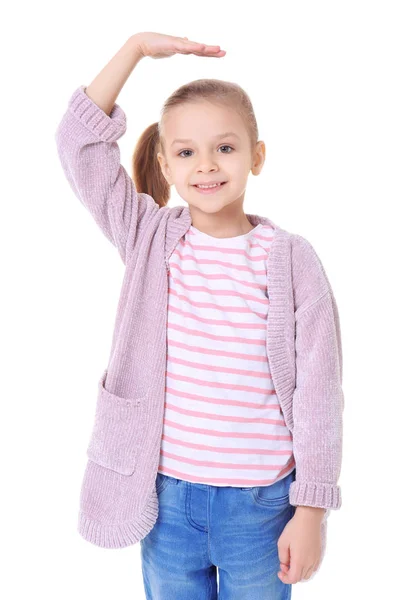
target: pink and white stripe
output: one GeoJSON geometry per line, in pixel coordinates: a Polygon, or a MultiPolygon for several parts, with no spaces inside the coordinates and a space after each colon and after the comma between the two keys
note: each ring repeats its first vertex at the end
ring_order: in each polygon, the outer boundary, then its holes
{"type": "Polygon", "coordinates": [[[270,374],[266,349],[266,337],[269,300],[267,289],[267,262],[273,236],[273,227],[259,224],[247,234],[230,238],[216,238],[191,227],[176,247],[170,259],[168,307],[168,346],[163,433],[158,471],[164,474],[192,482],[221,486],[249,487],[269,485],[289,474],[295,467],[291,435],[286,425],[270,374]]]}

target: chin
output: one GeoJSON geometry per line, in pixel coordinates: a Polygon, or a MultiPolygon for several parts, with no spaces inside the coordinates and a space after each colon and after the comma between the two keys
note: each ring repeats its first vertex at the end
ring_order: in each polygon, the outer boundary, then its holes
{"type": "Polygon", "coordinates": [[[206,215],[221,213],[221,211],[225,209],[228,205],[227,203],[214,203],[210,205],[209,204],[205,205],[194,205],[194,207],[200,210],[203,214],[208,214],[206,215]]]}

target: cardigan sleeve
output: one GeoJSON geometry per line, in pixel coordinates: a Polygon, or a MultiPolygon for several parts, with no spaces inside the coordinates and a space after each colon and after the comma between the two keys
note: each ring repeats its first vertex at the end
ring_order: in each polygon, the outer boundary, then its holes
{"type": "Polygon", "coordinates": [[[88,210],[104,234],[114,244],[125,264],[128,249],[132,249],[138,241],[139,233],[144,230],[144,225],[159,208],[151,196],[144,193],[138,193],[133,182],[120,162],[120,151],[117,141],[126,131],[126,115],[120,106],[115,103],[109,116],[85,94],[86,86],[79,86],[71,96],[67,109],[57,128],[55,136],[59,158],[66,177],[75,195],[88,210]]]}
{"type": "Polygon", "coordinates": [[[320,270],[312,274],[315,289],[327,282],[321,295],[314,300],[309,294],[302,294],[303,307],[296,310],[295,350],[296,354],[296,385],[293,396],[293,444],[296,467],[296,478],[291,484],[289,493],[290,503],[295,506],[302,505],[338,510],[341,506],[341,490],[338,484],[341,469],[342,451],[344,399],[342,384],[342,351],[339,313],[332,289],[315,252],[313,259],[320,270]]]}

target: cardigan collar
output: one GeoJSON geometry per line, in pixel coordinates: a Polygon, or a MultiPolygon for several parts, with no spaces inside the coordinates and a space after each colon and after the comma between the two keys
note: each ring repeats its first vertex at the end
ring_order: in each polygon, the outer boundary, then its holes
{"type": "MultiPolygon", "coordinates": [[[[169,259],[180,239],[186,234],[192,223],[191,213],[189,207],[178,206],[172,208],[169,216],[165,246],[165,260],[168,271],[169,271],[169,259]]],[[[274,237],[282,229],[268,218],[257,214],[245,213],[247,218],[254,227],[260,223],[264,225],[271,225],[274,229],[274,237]]]]}

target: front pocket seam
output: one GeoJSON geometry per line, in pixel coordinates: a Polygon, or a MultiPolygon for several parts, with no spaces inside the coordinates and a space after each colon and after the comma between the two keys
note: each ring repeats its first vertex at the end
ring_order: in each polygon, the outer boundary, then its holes
{"type": "Polygon", "coordinates": [[[124,404],[128,406],[132,405],[134,407],[140,406],[142,400],[146,399],[148,392],[136,398],[126,398],[117,395],[111,392],[105,388],[105,383],[107,374],[107,370],[105,370],[99,381],[99,393],[106,396],[106,398],[116,402],[118,404],[124,404]]]}
{"type": "Polygon", "coordinates": [[[169,484],[170,482],[169,478],[165,478],[165,476],[163,476],[163,479],[161,479],[159,484],[157,488],[157,495],[161,494],[162,490],[163,492],[169,484]]]}
{"type": "Polygon", "coordinates": [[[165,490],[169,483],[169,482],[165,481],[162,481],[157,490],[157,494],[159,495],[165,490]]]}
{"type": "Polygon", "coordinates": [[[135,472],[137,453],[140,448],[146,426],[146,407],[143,401],[149,393],[137,398],[124,398],[111,393],[104,386],[107,369],[101,377],[98,385],[99,389],[97,398],[94,424],[86,454],[90,460],[103,467],[114,471],[122,475],[130,476],[135,472]]]}
{"type": "Polygon", "coordinates": [[[269,507],[282,505],[286,503],[289,499],[289,494],[286,495],[282,497],[274,498],[270,499],[266,498],[261,498],[259,497],[257,492],[253,492],[253,497],[256,503],[260,505],[268,506],[269,507]]]}

